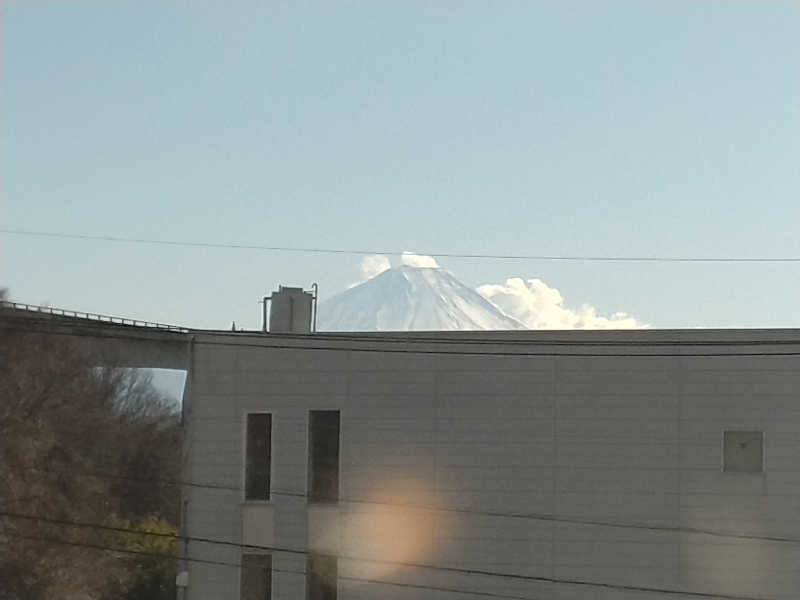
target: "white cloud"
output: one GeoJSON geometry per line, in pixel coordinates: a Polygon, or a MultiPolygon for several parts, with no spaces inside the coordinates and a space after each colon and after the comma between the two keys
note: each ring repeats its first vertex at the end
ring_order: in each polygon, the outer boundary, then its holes
{"type": "Polygon", "coordinates": [[[402,255],[402,264],[408,266],[419,268],[440,268],[440,266],[433,256],[422,255],[409,251],[404,251],[402,255]]]}
{"type": "Polygon", "coordinates": [[[363,282],[374,277],[391,268],[391,264],[388,258],[383,255],[371,255],[363,257],[360,267],[363,282]]]}
{"type": "Polygon", "coordinates": [[[492,302],[507,314],[515,318],[532,329],[632,329],[649,327],[624,312],[617,312],[607,317],[598,315],[595,308],[589,305],[584,305],[578,309],[571,309],[564,306],[564,299],[558,289],[550,287],[540,279],[530,279],[526,281],[521,278],[510,278],[503,284],[488,284],[480,286],[477,291],[488,300],[492,302]]]}

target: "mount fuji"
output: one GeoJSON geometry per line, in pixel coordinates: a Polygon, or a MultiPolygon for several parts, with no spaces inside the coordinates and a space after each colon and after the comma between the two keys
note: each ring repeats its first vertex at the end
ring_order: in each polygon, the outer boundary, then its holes
{"type": "Polygon", "coordinates": [[[321,331],[389,331],[438,330],[511,330],[528,329],[525,325],[504,313],[496,306],[443,269],[403,265],[383,271],[378,275],[335,296],[320,304],[317,329],[321,331]]]}

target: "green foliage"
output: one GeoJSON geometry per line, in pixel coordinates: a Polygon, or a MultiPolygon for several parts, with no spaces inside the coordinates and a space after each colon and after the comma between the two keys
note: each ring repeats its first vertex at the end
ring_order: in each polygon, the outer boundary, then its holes
{"type": "Polygon", "coordinates": [[[119,518],[113,518],[107,523],[114,527],[148,532],[155,535],[136,533],[116,533],[114,546],[126,550],[141,554],[128,554],[124,560],[128,563],[126,588],[118,597],[128,600],[174,600],[176,593],[175,579],[178,571],[178,541],[177,537],[177,529],[172,523],[157,517],[149,517],[137,522],[119,518]]]}

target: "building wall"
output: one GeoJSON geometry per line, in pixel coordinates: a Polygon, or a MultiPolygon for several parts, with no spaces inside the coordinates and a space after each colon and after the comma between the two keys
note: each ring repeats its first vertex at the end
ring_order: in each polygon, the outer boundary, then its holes
{"type": "MultiPolygon", "coordinates": [[[[760,536],[800,536],[800,460],[798,391],[800,358],[793,356],[695,356],[691,354],[799,351],[797,345],[738,345],[742,342],[793,340],[794,331],[664,332],[466,333],[459,344],[415,341],[391,342],[378,335],[359,343],[331,336],[279,340],[281,345],[310,345],[335,349],[265,349],[277,337],[200,336],[195,345],[186,478],[231,489],[187,487],[188,510],[184,535],[339,555],[339,598],[463,598],[456,593],[377,584],[376,580],[540,598],[571,600],[666,597],[645,591],[548,582],[554,579],[765,598],[794,598],[800,586],[800,544],[729,538],[684,531],[702,529],[760,536]],[[341,501],[335,506],[306,505],[308,410],[341,409],[341,501]],[[243,432],[246,412],[272,412],[272,500],[268,503],[243,503],[243,432]],[[725,429],[764,431],[765,471],[758,474],[722,472],[722,436],[725,429]],[[419,568],[419,564],[545,578],[539,581],[419,568]],[[488,356],[437,352],[592,353],[606,356],[488,356]],[[424,354],[390,352],[386,349],[423,350],[424,354]],[[698,341],[724,343],[718,346],[694,346],[698,341]],[[567,345],[547,346],[552,340],[567,340],[567,345]],[[478,337],[491,345],[468,342],[478,337]],[[643,347],[642,342],[667,345],[643,347]]],[[[234,566],[190,563],[189,600],[239,598],[239,572],[234,566]]],[[[275,550],[273,555],[273,599],[304,598],[305,555],[275,550]]],[[[238,564],[240,548],[192,542],[187,551],[193,559],[238,564]]]]}

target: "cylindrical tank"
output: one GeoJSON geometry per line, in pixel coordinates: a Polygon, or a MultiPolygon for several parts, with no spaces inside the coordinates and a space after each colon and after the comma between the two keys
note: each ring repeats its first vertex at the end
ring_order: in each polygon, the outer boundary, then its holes
{"type": "Polygon", "coordinates": [[[289,287],[279,286],[278,291],[273,293],[270,299],[269,326],[269,332],[276,333],[311,333],[312,308],[314,296],[298,287],[289,287]]]}

